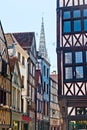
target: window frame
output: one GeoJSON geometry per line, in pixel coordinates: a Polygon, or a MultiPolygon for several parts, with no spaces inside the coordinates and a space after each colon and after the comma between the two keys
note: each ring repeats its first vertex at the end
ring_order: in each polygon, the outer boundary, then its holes
{"type": "Polygon", "coordinates": [[[73,10],[74,9],[64,9],[62,13],[62,23],[63,27],[62,29],[62,33],[63,35],[67,34],[65,35],[73,33],[71,34],[76,33],[79,34],[77,33],[87,32],[87,28],[85,31],[84,24],[84,20],[86,20],[87,18],[86,14],[85,16],[84,14],[84,10],[85,12],[86,8],[81,7],[83,8],[77,8],[73,10]],[[71,22],[71,31],[64,31],[64,23],[67,22],[71,22]],[[75,30],[75,28],[74,24],[77,20],[80,21],[80,25],[81,27],[80,28],[82,29],[78,30],[79,29],[75,30]],[[70,16],[71,14],[70,18],[68,17],[69,18],[64,18],[64,13],[66,12],[70,12],[70,16]],[[77,17],[74,16],[74,12],[76,11],[80,11],[80,14],[82,14],[77,17]]]}
{"type": "Polygon", "coordinates": [[[84,50],[75,50],[71,51],[69,50],[65,50],[63,54],[64,59],[63,60],[63,68],[64,74],[63,79],[64,77],[64,82],[72,82],[70,81],[74,82],[72,81],[78,81],[87,80],[87,72],[86,74],[87,66],[87,62],[86,60],[87,58],[86,59],[87,54],[86,56],[87,50],[82,51],[84,50]],[[83,70],[82,73],[83,71],[82,76],[84,76],[80,78],[76,77],[76,67],[83,67],[83,70]],[[68,53],[72,53],[72,61],[74,62],[70,63],[65,63],[65,54],[68,53]],[[72,78],[70,78],[66,79],[66,74],[65,69],[68,67],[72,67],[72,78]],[[75,56],[76,52],[82,52],[82,62],[80,62],[76,63],[75,56]]]}

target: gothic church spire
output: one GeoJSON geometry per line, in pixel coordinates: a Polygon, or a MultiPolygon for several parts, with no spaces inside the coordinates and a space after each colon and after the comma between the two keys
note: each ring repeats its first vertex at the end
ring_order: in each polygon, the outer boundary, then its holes
{"type": "Polygon", "coordinates": [[[43,18],[42,16],[42,21],[41,28],[40,37],[39,50],[40,55],[46,59],[47,60],[48,60],[48,56],[46,46],[45,37],[44,24],[43,18]]]}

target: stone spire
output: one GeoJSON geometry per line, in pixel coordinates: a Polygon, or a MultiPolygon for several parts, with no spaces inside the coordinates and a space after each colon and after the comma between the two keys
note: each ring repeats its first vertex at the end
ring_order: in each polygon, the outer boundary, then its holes
{"type": "Polygon", "coordinates": [[[42,21],[41,28],[40,37],[39,50],[40,55],[46,59],[47,60],[48,60],[48,56],[46,46],[45,37],[44,24],[43,18],[42,16],[42,21]]]}

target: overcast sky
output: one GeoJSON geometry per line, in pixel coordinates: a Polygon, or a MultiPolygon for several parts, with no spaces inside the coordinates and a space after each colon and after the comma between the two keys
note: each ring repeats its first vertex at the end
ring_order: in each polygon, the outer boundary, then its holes
{"type": "Polygon", "coordinates": [[[56,70],[56,0],[1,0],[0,3],[0,17],[4,31],[5,33],[10,32],[35,32],[36,36],[37,49],[38,47],[40,35],[41,26],[42,16],[44,17],[45,36],[46,40],[46,45],[51,64],[51,71],[54,70],[56,70]]]}

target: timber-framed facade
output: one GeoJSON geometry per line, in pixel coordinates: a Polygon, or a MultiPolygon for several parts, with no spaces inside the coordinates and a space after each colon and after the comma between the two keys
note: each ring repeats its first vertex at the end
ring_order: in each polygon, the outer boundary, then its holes
{"type": "Polygon", "coordinates": [[[9,64],[8,55],[7,45],[4,33],[1,23],[0,24],[0,130],[9,130],[7,129],[11,128],[11,75],[10,68],[9,64]]]}
{"type": "MultiPolygon", "coordinates": [[[[58,69],[58,92],[60,108],[62,113],[64,124],[62,130],[68,130],[74,128],[79,128],[79,124],[82,122],[86,122],[87,118],[87,0],[57,0],[57,49],[58,69]]],[[[87,125],[82,126],[81,124],[80,127],[81,128],[87,128],[87,125]]]]}

